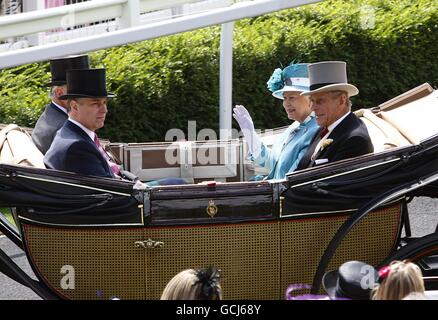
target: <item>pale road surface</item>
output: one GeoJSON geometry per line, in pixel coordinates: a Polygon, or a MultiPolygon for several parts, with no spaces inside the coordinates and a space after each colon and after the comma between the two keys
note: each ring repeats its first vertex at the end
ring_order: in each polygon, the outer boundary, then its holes
{"type": "MultiPolygon", "coordinates": [[[[408,205],[412,231],[412,236],[419,236],[434,232],[436,226],[438,221],[438,199],[431,199],[423,197],[415,199],[408,205]]],[[[19,284],[0,273],[0,300],[36,300],[40,299],[33,291],[19,284]]],[[[0,236],[0,247],[26,272],[35,278],[23,252],[4,236],[0,236]]]]}

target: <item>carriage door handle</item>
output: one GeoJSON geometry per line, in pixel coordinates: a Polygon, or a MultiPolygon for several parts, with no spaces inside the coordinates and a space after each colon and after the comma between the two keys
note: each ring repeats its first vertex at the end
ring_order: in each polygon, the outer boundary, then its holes
{"type": "Polygon", "coordinates": [[[156,248],[160,248],[164,246],[164,242],[159,241],[155,241],[149,238],[149,239],[142,241],[136,241],[134,242],[134,246],[138,248],[152,249],[156,248]]]}

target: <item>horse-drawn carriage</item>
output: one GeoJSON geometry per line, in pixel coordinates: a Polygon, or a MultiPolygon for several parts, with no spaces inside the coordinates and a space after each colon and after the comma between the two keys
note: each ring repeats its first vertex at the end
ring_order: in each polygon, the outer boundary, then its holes
{"type": "MultiPolygon", "coordinates": [[[[123,299],[157,299],[172,276],[186,268],[214,265],[222,269],[222,284],[225,299],[282,299],[288,285],[294,283],[313,283],[312,293],[320,291],[321,280],[325,271],[334,269],[347,260],[362,260],[377,267],[394,259],[410,258],[422,268],[428,289],[437,289],[438,263],[438,232],[416,239],[411,238],[407,204],[413,196],[438,197],[438,129],[434,121],[438,115],[438,93],[426,84],[372,109],[359,110],[355,112],[367,126],[374,145],[375,153],[294,172],[282,180],[249,182],[248,177],[262,170],[245,161],[246,143],[241,140],[172,142],[136,144],[110,143],[109,147],[121,160],[124,166],[143,180],[152,180],[170,176],[190,179],[192,184],[148,187],[138,183],[86,176],[46,169],[39,165],[38,154],[31,161],[20,156],[7,136],[2,136],[4,143],[2,154],[10,164],[0,164],[0,206],[14,208],[15,227],[0,213],[0,230],[24,250],[38,280],[31,279],[0,249],[0,271],[33,290],[43,298],[106,299],[114,296],[123,299]]],[[[262,138],[269,144],[282,129],[277,129],[262,138]]]]}

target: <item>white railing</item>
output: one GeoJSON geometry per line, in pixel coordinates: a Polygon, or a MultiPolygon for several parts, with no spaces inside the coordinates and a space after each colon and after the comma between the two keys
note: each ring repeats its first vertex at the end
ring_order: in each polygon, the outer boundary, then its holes
{"type": "Polygon", "coordinates": [[[0,38],[5,39],[13,37],[26,35],[44,31],[49,31],[55,29],[64,29],[71,28],[77,25],[103,20],[110,19],[117,17],[121,17],[125,6],[133,1],[123,0],[99,0],[80,3],[42,10],[38,10],[9,16],[4,16],[0,18],[0,38]]]}
{"type": "Polygon", "coordinates": [[[93,0],[91,1],[47,9],[37,10],[11,16],[0,16],[0,52],[14,50],[31,46],[35,46],[110,32],[139,25],[143,25],[177,17],[206,11],[217,8],[229,6],[230,0],[168,0],[164,1],[158,0],[93,0]]]}
{"type": "MultiPolygon", "coordinates": [[[[290,8],[312,3],[320,2],[322,0],[255,0],[235,3],[227,7],[215,9],[187,16],[186,15],[179,17],[118,30],[97,35],[85,36],[80,38],[45,44],[0,53],[0,68],[5,68],[40,61],[48,60],[52,58],[76,54],[86,53],[102,49],[155,38],[220,24],[290,8]]],[[[73,7],[94,3],[94,5],[105,3],[112,5],[127,3],[127,0],[97,0],[71,5],[73,7]]],[[[13,24],[19,29],[19,25],[11,17],[0,17],[0,34],[3,34],[3,30],[13,24]],[[4,18],[11,23],[6,24],[4,18]]],[[[27,19],[21,20],[24,25],[30,22],[29,12],[15,15],[15,19],[23,19],[20,15],[26,15],[27,19]]],[[[58,20],[57,25],[46,25],[45,30],[52,30],[60,25],[58,20]]],[[[98,19],[109,19],[108,15],[101,14],[98,19]]],[[[42,11],[57,10],[63,7],[41,10],[42,11]]],[[[171,0],[172,3],[182,3],[182,0],[171,0]]],[[[40,19],[42,12],[34,17],[40,19]]],[[[154,0],[149,3],[154,4],[160,2],[154,0]]],[[[42,29],[34,26],[34,31],[42,29]]],[[[80,19],[81,23],[86,20],[80,19]]],[[[128,0],[131,1],[141,1],[139,0],[128,0]]]]}
{"type": "Polygon", "coordinates": [[[32,11],[13,15],[8,15],[0,17],[0,40],[20,36],[56,29],[67,29],[76,27],[76,26],[108,20],[117,19],[119,28],[127,28],[140,25],[142,21],[141,16],[144,13],[172,8],[186,4],[196,2],[201,0],[129,0],[93,0],[69,5],[41,10],[32,11]]]}

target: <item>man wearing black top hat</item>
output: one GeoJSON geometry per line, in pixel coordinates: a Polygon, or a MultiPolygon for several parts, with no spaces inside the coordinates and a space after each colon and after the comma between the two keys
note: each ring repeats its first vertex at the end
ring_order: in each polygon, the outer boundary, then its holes
{"type": "Polygon", "coordinates": [[[34,143],[41,152],[45,154],[49,148],[54,138],[56,133],[62,126],[68,117],[67,112],[67,101],[58,99],[59,97],[66,94],[67,86],[66,71],[72,69],[90,69],[88,55],[82,55],[50,60],[51,75],[52,79],[50,84],[51,88],[50,96],[52,100],[50,104],[48,104],[38,120],[32,133],[32,139],[34,143]]]}
{"type": "Polygon", "coordinates": [[[301,94],[310,96],[312,110],[315,114],[317,122],[321,129],[315,136],[307,152],[303,157],[298,165],[297,170],[333,162],[362,155],[373,152],[373,146],[365,124],[351,112],[351,104],[349,100],[350,97],[358,94],[359,90],[353,85],[347,82],[346,63],[342,61],[327,61],[310,64],[308,67],[309,73],[310,91],[301,94]]]}
{"type": "Polygon", "coordinates": [[[98,128],[103,128],[107,112],[107,99],[115,96],[108,92],[106,88],[105,69],[83,69],[81,70],[71,70],[67,71],[67,94],[60,97],[60,100],[67,100],[68,115],[68,119],[57,133],[52,144],[44,157],[44,162],[47,168],[79,173],[80,174],[98,176],[112,178],[117,177],[120,173],[120,168],[113,162],[109,158],[103,149],[95,132],[98,128]]]}

